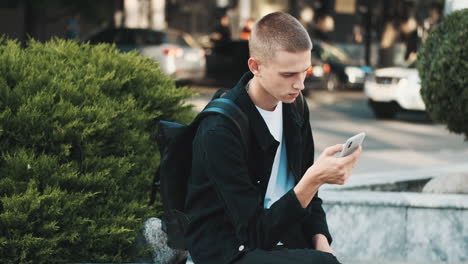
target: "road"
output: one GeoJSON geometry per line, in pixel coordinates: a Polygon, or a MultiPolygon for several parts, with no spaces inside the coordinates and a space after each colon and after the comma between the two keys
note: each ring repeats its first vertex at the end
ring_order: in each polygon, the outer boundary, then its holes
{"type": "MultiPolygon", "coordinates": [[[[468,142],[464,142],[464,136],[452,134],[446,129],[445,125],[433,123],[424,113],[401,113],[393,120],[377,120],[373,115],[362,92],[357,91],[332,93],[317,90],[312,92],[307,98],[310,111],[310,118],[316,149],[316,158],[326,147],[339,143],[344,143],[346,139],[360,132],[365,132],[367,136],[363,145],[364,152],[353,172],[354,176],[387,173],[412,170],[420,170],[430,171],[434,169],[448,169],[459,166],[468,167],[468,142]]],[[[193,86],[193,90],[199,94],[190,100],[198,110],[202,109],[216,89],[216,87],[193,86]]]]}

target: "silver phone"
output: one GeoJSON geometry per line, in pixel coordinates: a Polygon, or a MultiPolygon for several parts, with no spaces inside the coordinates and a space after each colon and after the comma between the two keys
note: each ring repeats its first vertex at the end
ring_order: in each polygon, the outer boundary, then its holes
{"type": "Polygon", "coordinates": [[[348,139],[345,144],[343,149],[339,155],[337,156],[340,157],[344,157],[349,155],[355,151],[363,142],[365,138],[366,134],[362,132],[348,139]]]}

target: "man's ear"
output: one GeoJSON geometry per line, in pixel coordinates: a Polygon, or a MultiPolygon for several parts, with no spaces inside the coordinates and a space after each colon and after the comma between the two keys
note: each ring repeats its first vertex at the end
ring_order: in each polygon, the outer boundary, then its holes
{"type": "Polygon", "coordinates": [[[259,62],[256,58],[252,57],[251,56],[248,60],[248,66],[250,70],[254,75],[258,76],[259,74],[260,63],[259,62]]]}

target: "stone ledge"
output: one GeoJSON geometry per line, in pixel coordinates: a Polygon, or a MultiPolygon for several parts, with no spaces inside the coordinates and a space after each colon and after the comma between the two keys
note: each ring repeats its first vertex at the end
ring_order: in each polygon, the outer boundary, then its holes
{"type": "Polygon", "coordinates": [[[468,195],[456,194],[430,194],[420,193],[398,192],[387,192],[365,191],[322,191],[318,194],[322,199],[324,204],[355,205],[383,206],[404,207],[443,209],[457,209],[468,210],[468,195]]]}
{"type": "Polygon", "coordinates": [[[388,172],[381,172],[357,174],[353,174],[349,180],[345,185],[325,185],[320,188],[321,191],[330,190],[343,190],[376,185],[392,184],[400,182],[409,181],[422,180],[459,173],[464,173],[468,172],[468,164],[460,164],[451,166],[431,168],[404,170],[399,170],[388,172]]]}
{"type": "MultiPolygon", "coordinates": [[[[390,261],[378,259],[368,260],[353,259],[347,258],[342,258],[344,259],[339,259],[341,263],[352,264],[427,264],[427,262],[409,261],[390,261]]],[[[452,263],[451,261],[451,264],[468,264],[468,262],[458,262],[452,263]]],[[[430,264],[443,264],[444,262],[435,263],[433,262],[430,264]]]]}

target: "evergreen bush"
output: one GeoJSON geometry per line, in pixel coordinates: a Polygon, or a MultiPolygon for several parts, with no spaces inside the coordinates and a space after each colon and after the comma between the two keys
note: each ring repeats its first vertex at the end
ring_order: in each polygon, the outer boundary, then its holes
{"type": "Polygon", "coordinates": [[[468,44],[468,9],[464,9],[454,12],[443,18],[442,22],[430,33],[427,40],[420,51],[418,57],[418,70],[421,77],[421,94],[428,110],[432,118],[447,125],[449,130],[456,133],[465,135],[465,140],[468,140],[468,44]]]}
{"type": "Polygon", "coordinates": [[[159,216],[161,208],[159,201],[152,206],[148,206],[150,183],[159,163],[159,156],[156,144],[152,137],[157,118],[185,123],[193,117],[190,106],[185,105],[183,100],[192,95],[188,88],[176,88],[173,80],[163,75],[157,63],[134,53],[119,53],[114,46],[103,44],[95,46],[57,39],[44,43],[31,40],[24,49],[17,41],[0,38],[0,263],[35,263],[118,262],[132,261],[147,249],[134,247],[145,220],[151,216],[159,216]]]}

